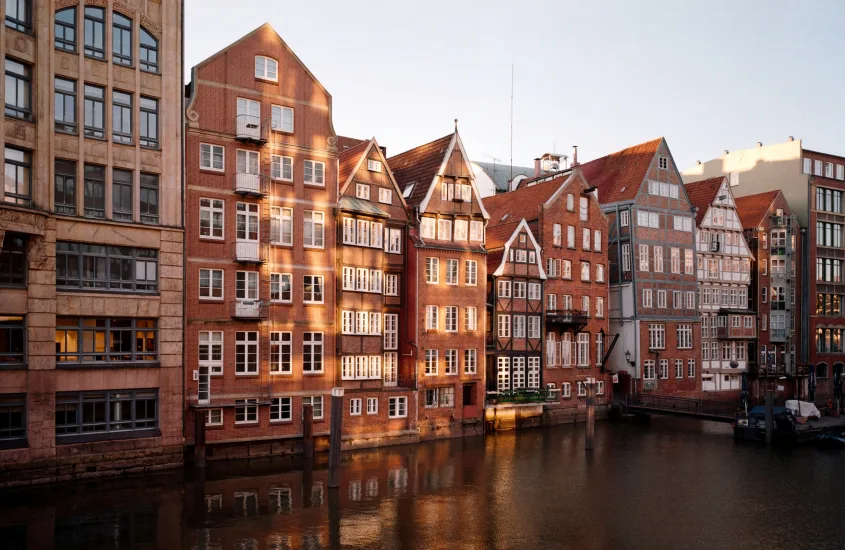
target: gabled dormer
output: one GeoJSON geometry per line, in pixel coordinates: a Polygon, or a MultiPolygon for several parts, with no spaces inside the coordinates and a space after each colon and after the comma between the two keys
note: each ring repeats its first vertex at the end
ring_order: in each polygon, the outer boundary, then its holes
{"type": "Polygon", "coordinates": [[[416,210],[420,220],[419,236],[423,242],[436,242],[444,245],[451,244],[463,247],[482,247],[484,242],[484,223],[489,217],[481,201],[469,160],[457,130],[452,134],[390,158],[389,163],[408,205],[416,210]]]}

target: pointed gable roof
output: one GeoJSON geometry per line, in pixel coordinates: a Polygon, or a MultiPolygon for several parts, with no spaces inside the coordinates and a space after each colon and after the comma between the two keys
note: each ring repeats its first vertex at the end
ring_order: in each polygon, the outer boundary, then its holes
{"type": "Polygon", "coordinates": [[[725,175],[687,184],[685,186],[690,203],[692,207],[697,208],[696,215],[696,226],[699,226],[704,218],[708,209],[713,202],[719,190],[725,181],[725,175]]]}
{"type": "Polygon", "coordinates": [[[338,180],[340,188],[340,195],[342,196],[353,180],[355,175],[362,167],[365,161],[369,158],[371,151],[375,151],[378,157],[381,161],[385,171],[403,208],[407,209],[407,204],[398,185],[394,174],[384,156],[383,151],[374,137],[368,141],[364,141],[354,146],[343,151],[338,155],[339,161],[338,180]]]}
{"type": "Polygon", "coordinates": [[[479,205],[483,218],[489,218],[475,183],[474,176],[470,161],[457,130],[453,133],[395,156],[388,159],[400,188],[404,191],[412,183],[414,187],[406,201],[409,206],[419,206],[421,211],[425,211],[438,177],[443,175],[450,157],[456,146],[461,152],[462,158],[467,170],[474,195],[479,205]]]}
{"type": "Polygon", "coordinates": [[[501,225],[493,229],[493,237],[495,240],[495,244],[490,242],[490,232],[488,229],[487,238],[487,248],[492,251],[488,254],[487,261],[488,273],[497,276],[502,274],[507,258],[507,252],[519,233],[524,229],[536,253],[535,256],[541,280],[547,278],[542,264],[541,253],[541,249],[525,219],[522,219],[517,222],[509,223],[501,225]]]}
{"type": "Polygon", "coordinates": [[[412,192],[406,199],[407,204],[411,206],[417,206],[422,203],[438,172],[443,163],[455,135],[453,133],[391,157],[388,160],[399,187],[404,191],[409,185],[414,184],[412,192]]]}
{"type": "MultiPolygon", "coordinates": [[[[607,204],[634,199],[647,175],[652,161],[664,139],[660,137],[637,145],[632,146],[577,166],[581,170],[584,177],[590,184],[598,189],[598,198],[601,204],[607,204]]],[[[571,172],[572,168],[553,174],[546,174],[524,180],[519,183],[518,190],[531,186],[538,186],[545,182],[571,172]]]]}
{"type": "Polygon", "coordinates": [[[342,152],[346,150],[361,144],[367,143],[368,140],[364,139],[359,139],[346,136],[337,136],[337,147],[339,152],[342,152]]]}
{"type": "Polygon", "coordinates": [[[762,225],[762,221],[770,209],[772,204],[781,193],[779,189],[758,194],[735,198],[736,206],[740,221],[744,229],[754,229],[762,225]]]}

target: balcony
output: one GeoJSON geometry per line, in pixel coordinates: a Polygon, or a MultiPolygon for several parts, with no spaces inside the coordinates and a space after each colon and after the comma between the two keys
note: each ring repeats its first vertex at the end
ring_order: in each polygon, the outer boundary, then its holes
{"type": "Polygon", "coordinates": [[[259,320],[267,317],[267,305],[258,300],[237,300],[232,303],[232,317],[240,319],[252,319],[259,320]]]}
{"type": "Polygon", "coordinates": [[[234,193],[242,195],[260,197],[266,194],[266,177],[259,174],[237,172],[234,175],[234,193]]]}
{"type": "Polygon", "coordinates": [[[561,310],[546,310],[546,323],[568,328],[573,328],[577,332],[587,324],[590,318],[588,312],[581,310],[571,309],[561,310]]]}
{"type": "Polygon", "coordinates": [[[268,120],[262,121],[260,117],[253,115],[242,114],[236,116],[236,126],[235,139],[247,143],[262,145],[268,141],[268,132],[270,125],[268,120]]]}
{"type": "Polygon", "coordinates": [[[546,391],[538,389],[517,390],[503,392],[493,391],[487,391],[487,405],[512,404],[516,405],[523,404],[539,404],[547,402],[553,395],[546,391]]]}
{"type": "Polygon", "coordinates": [[[255,264],[261,264],[265,262],[266,251],[264,246],[258,241],[249,241],[242,240],[234,242],[233,256],[236,262],[255,264]]]}
{"type": "Polygon", "coordinates": [[[267,386],[243,386],[239,384],[230,384],[217,378],[213,390],[206,374],[200,374],[198,382],[199,386],[197,392],[187,396],[188,405],[193,408],[204,408],[227,407],[235,406],[239,400],[254,399],[257,405],[271,405],[271,388],[267,386]]]}
{"type": "Polygon", "coordinates": [[[769,328],[770,336],[770,342],[787,342],[790,335],[790,331],[786,329],[778,328],[769,328]]]}
{"type": "Polygon", "coordinates": [[[787,376],[788,372],[785,363],[773,364],[765,364],[749,363],[748,373],[751,378],[775,378],[783,376],[787,376]]]}

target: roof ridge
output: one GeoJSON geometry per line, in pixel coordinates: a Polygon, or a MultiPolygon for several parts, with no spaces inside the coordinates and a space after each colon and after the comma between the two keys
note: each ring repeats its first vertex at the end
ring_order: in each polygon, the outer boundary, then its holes
{"type": "Polygon", "coordinates": [[[427,146],[444,139],[449,138],[451,139],[455,132],[450,133],[441,137],[419,145],[405,151],[396,154],[388,158],[388,160],[397,158],[402,156],[406,154],[421,148],[427,146]]]}

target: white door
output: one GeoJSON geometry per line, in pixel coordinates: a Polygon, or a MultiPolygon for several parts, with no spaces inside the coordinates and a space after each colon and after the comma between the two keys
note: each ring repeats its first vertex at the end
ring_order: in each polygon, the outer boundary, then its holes
{"type": "Polygon", "coordinates": [[[208,366],[200,366],[198,370],[198,404],[208,404],[210,401],[210,370],[208,366]]]}

